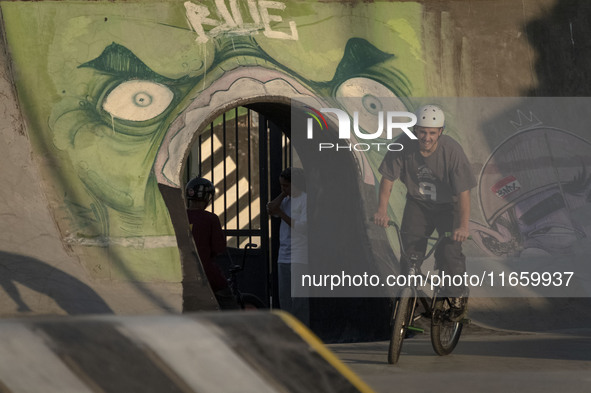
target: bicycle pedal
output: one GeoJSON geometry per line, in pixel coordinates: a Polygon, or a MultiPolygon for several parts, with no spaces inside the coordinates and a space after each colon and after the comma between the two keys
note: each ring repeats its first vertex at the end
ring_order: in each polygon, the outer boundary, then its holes
{"type": "Polygon", "coordinates": [[[462,325],[463,324],[467,325],[471,323],[471,319],[467,318],[464,318],[459,321],[462,325]]]}

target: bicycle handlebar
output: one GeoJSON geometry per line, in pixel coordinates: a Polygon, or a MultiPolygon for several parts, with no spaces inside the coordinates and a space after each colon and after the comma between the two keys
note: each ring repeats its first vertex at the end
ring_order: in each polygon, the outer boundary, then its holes
{"type": "MultiPolygon", "coordinates": [[[[413,236],[421,237],[427,240],[435,240],[435,244],[431,248],[428,253],[426,253],[421,262],[427,259],[432,255],[439,244],[444,238],[452,238],[452,232],[444,232],[443,236],[436,237],[424,236],[416,234],[407,234],[413,236]]],[[[404,249],[402,239],[402,232],[400,227],[394,220],[388,220],[388,226],[394,227],[396,231],[401,253],[404,257],[409,258],[404,249]]],[[[370,216],[370,222],[375,223],[374,218],[370,216]]],[[[468,239],[472,239],[472,237],[468,235],[468,239]]]]}
{"type": "MultiPolygon", "coordinates": [[[[388,226],[391,226],[401,233],[401,229],[399,225],[394,221],[393,220],[389,220],[388,222],[388,226]]],[[[452,237],[453,233],[451,232],[444,232],[443,237],[452,237]]],[[[436,237],[425,237],[426,239],[433,240],[438,240],[439,238],[440,237],[434,238],[436,237]]],[[[374,223],[374,219],[375,218],[371,217],[369,219],[371,223],[374,223]]],[[[467,239],[471,240],[473,238],[469,235],[467,239]]],[[[419,235],[414,235],[417,236],[421,236],[419,235]]]]}
{"type": "Polygon", "coordinates": [[[244,268],[246,260],[247,252],[247,251],[251,249],[255,249],[259,246],[258,245],[254,243],[247,243],[244,248],[244,251],[242,257],[241,264],[235,264],[231,256],[228,248],[226,248],[226,253],[230,261],[231,265],[229,269],[231,273],[236,272],[242,271],[244,268]]]}

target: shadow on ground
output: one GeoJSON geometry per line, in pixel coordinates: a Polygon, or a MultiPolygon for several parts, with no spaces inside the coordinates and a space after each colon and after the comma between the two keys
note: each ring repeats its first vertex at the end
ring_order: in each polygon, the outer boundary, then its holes
{"type": "Polygon", "coordinates": [[[114,313],[103,299],[90,287],[76,278],[37,259],[12,253],[0,252],[0,285],[17,306],[17,312],[32,312],[34,307],[33,302],[37,302],[38,297],[23,296],[16,283],[30,289],[40,295],[44,295],[52,299],[64,311],[69,315],[114,313]]]}

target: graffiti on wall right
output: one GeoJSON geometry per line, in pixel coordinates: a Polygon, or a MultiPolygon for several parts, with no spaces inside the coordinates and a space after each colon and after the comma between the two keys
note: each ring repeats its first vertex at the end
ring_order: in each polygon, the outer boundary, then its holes
{"type": "Polygon", "coordinates": [[[531,255],[540,256],[571,255],[582,239],[591,238],[591,223],[588,217],[591,206],[591,142],[570,132],[540,124],[532,128],[521,130],[510,136],[496,147],[485,162],[478,180],[478,198],[481,210],[486,223],[471,221],[470,231],[474,240],[481,250],[490,256],[511,257],[531,255]]]}

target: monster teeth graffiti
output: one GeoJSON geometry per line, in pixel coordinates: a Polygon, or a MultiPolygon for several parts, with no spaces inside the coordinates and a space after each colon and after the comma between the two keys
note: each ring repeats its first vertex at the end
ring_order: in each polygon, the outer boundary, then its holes
{"type": "Polygon", "coordinates": [[[176,187],[180,184],[184,150],[191,145],[194,131],[202,129],[204,120],[212,113],[222,113],[242,100],[255,100],[266,95],[278,97],[306,97],[313,101],[313,105],[320,106],[325,106],[323,102],[313,97],[313,93],[305,86],[292,77],[282,72],[259,67],[243,67],[227,72],[199,95],[171,125],[157,155],[154,167],[158,182],[176,187]]]}
{"type": "Polygon", "coordinates": [[[501,198],[504,199],[509,196],[509,195],[518,191],[522,188],[519,182],[515,177],[511,175],[505,178],[498,182],[493,186],[491,187],[491,191],[501,198]]]}

